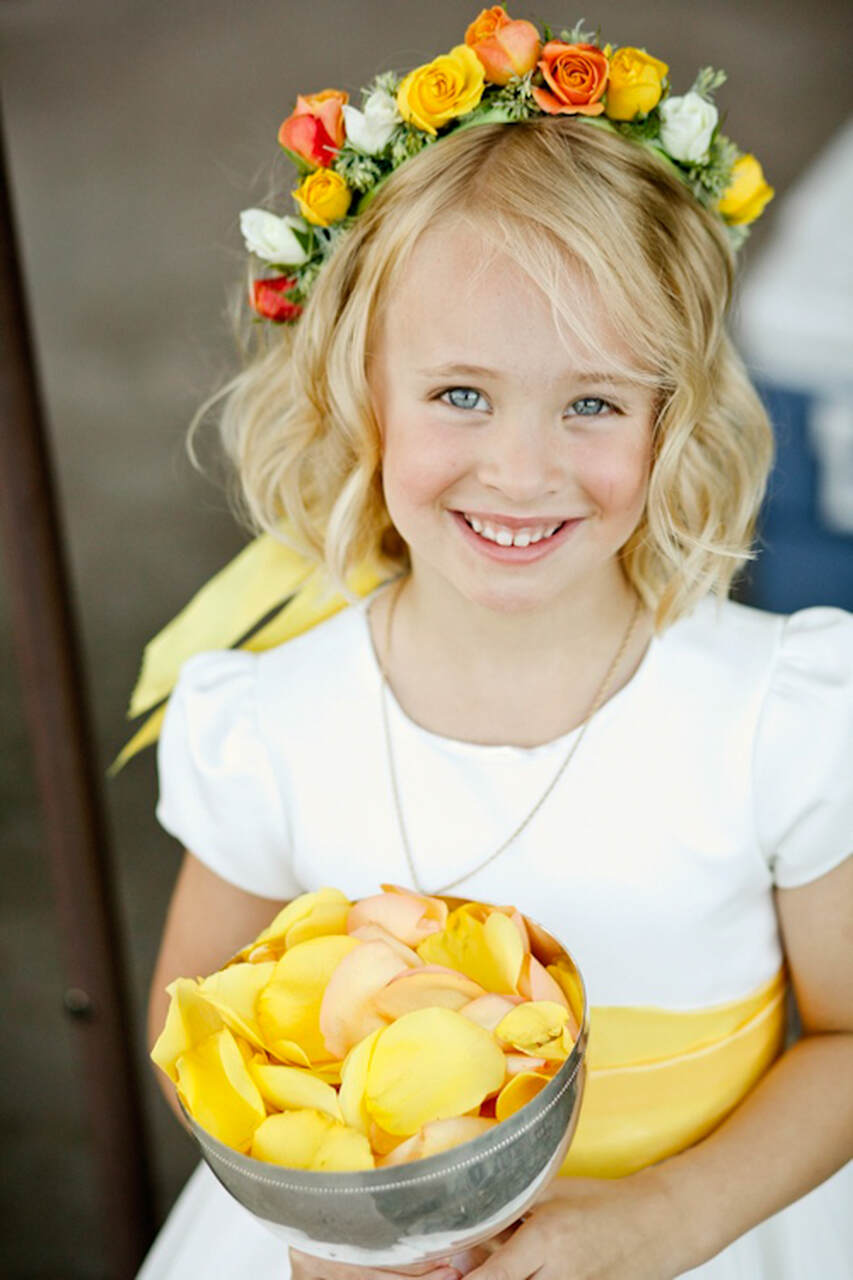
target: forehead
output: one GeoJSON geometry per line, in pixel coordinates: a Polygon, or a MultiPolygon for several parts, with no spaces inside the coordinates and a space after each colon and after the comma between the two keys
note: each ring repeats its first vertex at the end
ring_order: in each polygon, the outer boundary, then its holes
{"type": "Polygon", "coordinates": [[[623,368],[632,359],[608,317],[604,301],[587,272],[564,254],[552,287],[558,301],[558,313],[549,295],[509,253],[491,241],[486,230],[457,220],[435,225],[421,236],[395,278],[378,328],[376,353],[384,364],[417,361],[419,366],[452,362],[500,367],[510,373],[547,380],[556,368],[617,366],[623,368]]]}

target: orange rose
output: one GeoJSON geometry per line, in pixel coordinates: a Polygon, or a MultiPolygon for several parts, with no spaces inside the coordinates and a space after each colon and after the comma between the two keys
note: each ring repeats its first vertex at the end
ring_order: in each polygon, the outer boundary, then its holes
{"type": "Polygon", "coordinates": [[[468,26],[465,36],[465,43],[472,47],[476,44],[492,37],[502,27],[511,21],[502,5],[495,5],[488,9],[483,9],[475,20],[468,26]]]}
{"type": "Polygon", "coordinates": [[[252,287],[252,304],[255,310],[261,317],[278,322],[282,322],[297,319],[303,308],[286,296],[296,283],[296,279],[284,276],[279,276],[255,280],[252,287]]]}
{"type": "Polygon", "coordinates": [[[530,22],[523,20],[510,20],[501,7],[496,6],[489,10],[483,10],[476,21],[469,26],[466,32],[466,44],[471,47],[483,65],[487,80],[498,85],[506,85],[512,76],[523,76],[535,67],[541,51],[541,43],[538,31],[530,22]]]}
{"type": "Polygon", "coordinates": [[[533,88],[532,93],[541,110],[549,114],[579,114],[594,116],[601,114],[604,109],[601,99],[607,86],[609,65],[606,55],[595,46],[587,44],[567,44],[561,41],[549,41],[544,47],[538,66],[551,91],[537,87],[533,88]]]}
{"type": "Polygon", "coordinates": [[[329,167],[345,138],[345,128],[341,106],[348,102],[349,96],[346,92],[335,90],[326,90],[312,95],[298,95],[295,111],[281,124],[278,136],[279,144],[295,153],[316,167],[329,167]]]}

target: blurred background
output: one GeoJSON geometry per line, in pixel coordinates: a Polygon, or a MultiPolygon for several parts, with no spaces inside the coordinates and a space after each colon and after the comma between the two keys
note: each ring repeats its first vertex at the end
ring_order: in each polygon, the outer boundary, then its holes
{"type": "MultiPolygon", "coordinates": [[[[226,307],[244,268],[237,213],[278,189],[274,212],[288,212],[291,168],[277,153],[275,134],[299,92],[345,87],[353,96],[379,69],[408,69],[461,41],[479,6],[447,0],[428,3],[236,0],[4,0],[0,11],[0,64],[7,155],[94,724],[99,778],[129,734],[123,715],[143,645],[245,542],[216,484],[194,472],[184,453],[184,431],[195,408],[236,366],[226,307]]],[[[822,0],[805,7],[793,0],[600,0],[585,16],[615,43],[641,45],[670,63],[675,92],[686,92],[698,66],[723,66],[731,81],[718,95],[727,134],[759,157],[778,194],[742,253],[743,275],[736,316],[738,337],[758,376],[780,432],[780,454],[763,527],[764,551],[742,587],[743,597],[774,609],[829,603],[853,607],[853,301],[849,217],[853,202],[849,4],[822,0]]],[[[3,892],[0,913],[0,1052],[4,1089],[0,1114],[2,1274],[22,1280],[113,1280],[107,1249],[110,1229],[99,1207],[83,1078],[72,1047],[50,875],[21,703],[7,598],[0,578],[0,828],[3,892]]],[[[180,852],[153,820],[157,785],[150,751],[103,787],[116,889],[157,1217],[162,1220],[194,1162],[194,1151],[167,1111],[145,1063],[145,996],[180,852]]],[[[511,16],[571,25],[582,13],[509,4],[511,16]]]]}

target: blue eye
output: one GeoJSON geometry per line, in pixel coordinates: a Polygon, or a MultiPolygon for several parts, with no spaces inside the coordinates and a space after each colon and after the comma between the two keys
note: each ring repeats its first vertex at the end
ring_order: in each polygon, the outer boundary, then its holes
{"type": "Polygon", "coordinates": [[[477,400],[482,398],[479,392],[471,388],[459,387],[449,388],[438,398],[454,407],[462,409],[475,409],[477,400]],[[459,397],[459,399],[444,400],[445,395],[447,397],[459,397]]]}
{"type": "Polygon", "coordinates": [[[614,406],[609,402],[599,397],[582,397],[572,403],[570,407],[575,416],[599,416],[604,412],[608,410],[613,410],[614,406]]]}

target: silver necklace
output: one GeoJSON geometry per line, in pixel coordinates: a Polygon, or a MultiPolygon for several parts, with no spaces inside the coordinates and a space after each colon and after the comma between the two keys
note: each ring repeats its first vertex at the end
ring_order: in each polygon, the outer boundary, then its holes
{"type": "Polygon", "coordinates": [[[574,739],[553,777],[532,808],[499,847],[475,867],[449,883],[436,889],[427,890],[421,884],[414,864],[401,802],[387,707],[390,692],[385,667],[390,656],[392,625],[395,609],[406,580],[404,577],[395,588],[388,610],[386,626],[385,663],[379,663],[381,682],[380,701],[391,788],[399,831],[412,881],[420,893],[445,894],[486,867],[504,852],[527,827],[545,803],[567,769],[584,736],[591,721],[606,699],[614,677],[630,642],[640,613],[640,598],[636,595],[633,611],[619,646],[596,692],[591,705],[580,726],[580,732],[574,739]]]}

